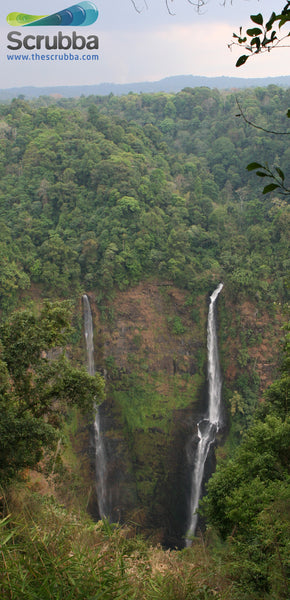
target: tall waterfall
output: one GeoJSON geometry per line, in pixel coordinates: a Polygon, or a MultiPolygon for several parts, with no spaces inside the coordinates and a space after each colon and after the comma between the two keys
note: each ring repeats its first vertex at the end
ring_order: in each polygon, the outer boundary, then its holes
{"type": "Polygon", "coordinates": [[[215,304],[219,294],[224,286],[221,282],[211,296],[208,315],[207,334],[207,347],[208,357],[207,361],[208,383],[208,408],[207,413],[204,418],[199,421],[197,425],[198,431],[198,442],[191,486],[190,515],[190,525],[187,532],[186,543],[187,547],[191,545],[191,538],[195,533],[198,516],[196,512],[197,510],[200,497],[205,465],[208,455],[210,447],[215,440],[216,433],[218,432],[220,425],[221,385],[222,385],[219,361],[216,321],[215,316],[215,304]]]}
{"type": "MultiPolygon", "coordinates": [[[[96,464],[96,487],[99,512],[101,518],[106,517],[106,461],[100,426],[100,417],[99,412],[96,407],[94,423],[95,462],[96,464]]],[[[92,316],[88,297],[85,293],[82,298],[83,302],[84,320],[84,329],[87,354],[87,368],[90,375],[95,375],[94,354],[93,327],[92,316]]]]}

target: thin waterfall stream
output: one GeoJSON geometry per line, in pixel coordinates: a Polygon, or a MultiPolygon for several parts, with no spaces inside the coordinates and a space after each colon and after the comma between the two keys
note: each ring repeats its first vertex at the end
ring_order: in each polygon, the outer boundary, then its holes
{"type": "MultiPolygon", "coordinates": [[[[105,452],[101,433],[100,418],[99,412],[96,406],[94,422],[94,436],[95,456],[96,478],[96,486],[99,514],[101,518],[108,516],[106,509],[106,481],[107,477],[105,452]]],[[[83,302],[84,324],[84,330],[87,354],[87,367],[89,375],[95,375],[94,353],[93,330],[93,325],[90,304],[88,296],[85,293],[82,298],[83,302]]]]}
{"type": "Polygon", "coordinates": [[[222,383],[220,370],[215,309],[217,299],[223,287],[221,282],[210,297],[210,301],[208,314],[207,335],[207,362],[208,384],[208,405],[207,414],[197,423],[198,435],[198,443],[191,485],[190,512],[190,524],[186,536],[186,547],[190,546],[196,529],[198,517],[197,510],[200,498],[205,466],[211,445],[214,443],[217,433],[220,427],[221,411],[221,389],[222,383]]]}

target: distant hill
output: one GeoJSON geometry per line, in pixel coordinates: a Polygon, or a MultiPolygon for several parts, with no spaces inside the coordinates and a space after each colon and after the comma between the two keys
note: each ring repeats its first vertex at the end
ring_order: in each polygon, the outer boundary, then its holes
{"type": "Polygon", "coordinates": [[[95,95],[107,95],[111,93],[115,95],[124,95],[130,92],[139,93],[170,92],[178,92],[187,87],[198,87],[205,86],[210,88],[223,89],[238,89],[252,87],[266,87],[269,85],[276,85],[280,87],[290,87],[290,76],[286,76],[263,78],[244,78],[220,76],[221,77],[210,77],[187,75],[180,75],[165,78],[158,81],[150,82],[141,82],[121,84],[113,83],[103,83],[92,85],[70,86],[33,87],[31,86],[14,88],[0,89],[0,101],[6,101],[21,95],[30,98],[46,95],[57,95],[63,97],[73,97],[95,95]]]}

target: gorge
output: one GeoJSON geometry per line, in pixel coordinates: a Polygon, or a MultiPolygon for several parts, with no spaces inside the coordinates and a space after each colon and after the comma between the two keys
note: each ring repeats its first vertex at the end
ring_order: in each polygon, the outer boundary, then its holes
{"type": "MultiPolygon", "coordinates": [[[[12,584],[21,586],[29,572],[31,586],[47,581],[44,570],[29,569],[30,557],[36,555],[34,516],[41,509],[41,528],[37,550],[44,550],[43,540],[48,540],[51,553],[48,558],[50,566],[59,560],[60,576],[57,585],[65,584],[62,558],[73,576],[67,584],[78,593],[80,578],[74,585],[75,566],[85,565],[84,583],[95,568],[86,559],[93,556],[104,567],[102,582],[108,574],[114,582],[124,574],[135,583],[138,570],[139,598],[152,597],[153,585],[143,578],[152,574],[163,584],[158,598],[288,598],[282,595],[287,554],[288,391],[285,365],[281,380],[277,381],[284,346],[289,332],[284,328],[289,264],[289,209],[287,196],[279,196],[279,189],[263,195],[259,179],[244,168],[251,161],[278,161],[286,180],[289,176],[289,147],[279,137],[268,137],[236,117],[235,94],[202,88],[184,88],[179,94],[129,94],[127,97],[42,98],[29,102],[22,98],[0,105],[0,468],[5,488],[15,474],[25,487],[19,495],[18,481],[12,481],[16,533],[11,537],[10,521],[3,523],[5,559],[15,573],[12,584]],[[14,561],[19,535],[19,505],[22,499],[25,514],[33,506],[30,540],[14,561]],[[207,347],[207,322],[215,323],[218,308],[218,361],[212,378],[207,365],[210,354],[213,367],[217,347],[211,343],[207,347]],[[75,523],[80,536],[87,526],[82,555],[68,523],[75,523]],[[207,485],[202,517],[196,522],[195,508],[207,485]],[[55,539],[61,545],[66,530],[70,541],[56,551],[55,539]],[[150,563],[146,549],[152,544],[156,551],[150,563]],[[86,527],[74,520],[82,510],[86,527]],[[54,535],[47,515],[53,514],[54,535]],[[198,579],[197,572],[202,561],[203,575],[198,579]],[[204,518],[211,527],[204,533],[204,518]],[[220,371],[223,383],[220,405],[220,371]],[[128,554],[136,561],[128,566],[128,554]],[[173,582],[173,567],[179,570],[173,582]],[[164,560],[168,567],[164,578],[164,560]]],[[[289,91],[275,87],[239,91],[240,101],[249,119],[281,132],[289,109],[289,91]]],[[[56,587],[52,576],[52,598],[56,593],[68,598],[67,589],[56,587]]],[[[94,581],[83,597],[95,597],[94,581]]],[[[10,579],[5,580],[8,598],[11,598],[10,579]]],[[[1,493],[0,508],[8,516],[1,493]]],[[[39,597],[39,589],[26,597],[39,597]]],[[[135,595],[119,592],[122,599],[135,595]]]]}
{"type": "MultiPolygon", "coordinates": [[[[195,512],[200,497],[205,465],[209,452],[220,426],[220,408],[221,380],[219,364],[216,321],[216,302],[223,285],[219,285],[211,297],[207,319],[207,342],[203,335],[204,327],[193,326],[183,307],[184,296],[169,285],[160,294],[160,287],[152,283],[148,287],[144,285],[119,297],[114,306],[114,321],[109,328],[100,322],[94,305],[94,316],[99,338],[105,340],[102,348],[97,348],[99,359],[107,367],[107,399],[102,407],[102,417],[105,429],[100,439],[106,443],[106,469],[96,452],[96,470],[101,480],[105,477],[107,487],[105,495],[110,497],[112,519],[123,522],[133,517],[143,529],[152,528],[165,545],[183,547],[185,532],[187,528],[186,546],[195,531],[197,516],[195,512]],[[195,467],[192,473],[192,462],[188,463],[187,447],[192,436],[190,423],[198,427],[200,442],[190,453],[195,467]],[[197,348],[207,356],[208,390],[203,392],[203,360],[198,368],[195,355],[197,348]],[[183,327],[182,333],[173,337],[169,325],[173,319],[169,314],[175,314],[175,320],[182,318],[183,327]],[[201,400],[207,407],[201,418],[199,405],[201,400]],[[190,496],[190,525],[188,525],[188,496],[190,496]],[[192,403],[192,395],[200,401],[192,403]]],[[[88,327],[86,313],[89,307],[88,298],[83,296],[88,357],[94,352],[91,329],[92,325],[91,312],[88,327]]],[[[96,486],[100,516],[109,516],[102,506],[104,495],[101,487],[96,486]]],[[[205,322],[206,314],[203,310],[201,323],[205,322]]],[[[98,410],[98,424],[94,431],[99,431],[99,414],[98,410]]],[[[212,467],[208,466],[207,477],[212,467]]]]}
{"type": "MultiPolygon", "coordinates": [[[[203,493],[204,483],[214,468],[214,438],[222,434],[220,411],[220,370],[217,358],[216,321],[217,300],[219,299],[219,352],[221,356],[225,393],[233,402],[237,397],[235,379],[251,371],[239,365],[239,355],[233,363],[233,327],[239,337],[245,329],[252,331],[255,344],[249,350],[262,383],[269,378],[272,345],[260,346],[258,341],[260,336],[274,335],[265,326],[268,322],[268,315],[261,313],[257,318],[255,306],[248,303],[231,304],[226,286],[221,297],[221,283],[213,293],[209,305],[205,294],[190,300],[187,293],[166,282],[152,280],[118,293],[108,304],[109,318],[103,319],[94,294],[90,294],[95,332],[95,357],[98,371],[106,371],[106,399],[99,409],[102,420],[102,437],[106,450],[107,489],[110,506],[109,516],[113,522],[134,522],[139,531],[151,536],[166,547],[183,547],[190,527],[189,515],[193,516],[192,501],[194,492],[200,485],[203,493]],[[193,467],[201,448],[206,451],[200,459],[201,468],[205,467],[205,476],[197,484],[193,483],[193,467]],[[198,424],[204,439],[198,444],[198,435],[193,436],[198,424]]],[[[232,418],[241,428],[243,415],[238,405],[232,418]]]]}

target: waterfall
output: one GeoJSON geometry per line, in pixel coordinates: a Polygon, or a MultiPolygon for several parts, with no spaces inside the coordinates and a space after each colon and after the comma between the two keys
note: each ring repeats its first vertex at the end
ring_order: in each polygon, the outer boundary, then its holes
{"type": "MultiPolygon", "coordinates": [[[[100,417],[98,409],[96,408],[93,431],[94,431],[95,456],[96,474],[96,487],[99,512],[101,518],[106,517],[106,464],[105,455],[100,426],[100,417]]],[[[85,293],[82,298],[83,302],[84,320],[84,329],[87,354],[87,368],[90,375],[95,375],[94,354],[93,327],[92,316],[88,297],[85,293]]]]}
{"type": "Polygon", "coordinates": [[[197,426],[198,432],[198,442],[191,486],[190,513],[190,525],[187,532],[186,543],[187,547],[191,545],[191,538],[195,533],[198,516],[196,512],[197,510],[200,497],[205,465],[211,445],[214,441],[220,426],[221,384],[222,386],[219,362],[216,322],[215,315],[215,307],[216,301],[223,287],[221,282],[211,296],[208,314],[207,335],[207,349],[208,357],[207,362],[208,384],[208,408],[206,416],[198,422],[197,426]]]}

